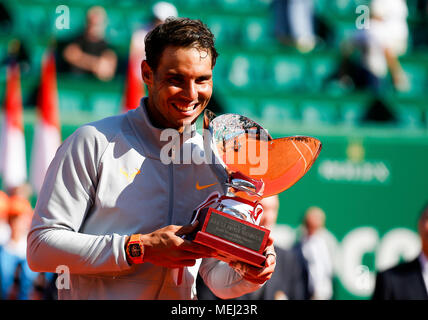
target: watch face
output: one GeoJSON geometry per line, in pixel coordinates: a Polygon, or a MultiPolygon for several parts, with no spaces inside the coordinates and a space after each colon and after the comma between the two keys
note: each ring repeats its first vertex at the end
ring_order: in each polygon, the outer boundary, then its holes
{"type": "Polygon", "coordinates": [[[131,257],[140,257],[141,255],[141,249],[139,244],[131,244],[129,247],[129,253],[131,257]]]}

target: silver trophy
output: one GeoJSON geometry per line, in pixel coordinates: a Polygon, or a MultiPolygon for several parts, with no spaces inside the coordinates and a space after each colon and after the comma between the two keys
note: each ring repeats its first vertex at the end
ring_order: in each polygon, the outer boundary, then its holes
{"type": "Polygon", "coordinates": [[[195,242],[216,249],[220,259],[227,262],[234,261],[242,261],[258,267],[263,266],[266,259],[264,251],[271,231],[259,225],[263,212],[263,208],[259,201],[263,198],[275,195],[289,188],[299,180],[310,168],[318,156],[321,149],[321,142],[315,138],[303,136],[298,136],[273,139],[266,130],[254,121],[246,117],[236,114],[225,114],[216,117],[211,111],[206,110],[204,114],[204,145],[205,157],[219,182],[223,186],[224,194],[213,193],[200,205],[194,210],[193,219],[199,221],[197,229],[188,237],[195,242]]]}

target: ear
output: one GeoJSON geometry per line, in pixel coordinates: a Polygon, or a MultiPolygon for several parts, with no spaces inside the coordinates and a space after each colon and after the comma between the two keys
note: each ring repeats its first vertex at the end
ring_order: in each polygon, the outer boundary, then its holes
{"type": "Polygon", "coordinates": [[[142,78],[146,85],[152,85],[153,81],[153,74],[152,70],[148,64],[146,60],[143,60],[141,64],[141,68],[142,78]]]}

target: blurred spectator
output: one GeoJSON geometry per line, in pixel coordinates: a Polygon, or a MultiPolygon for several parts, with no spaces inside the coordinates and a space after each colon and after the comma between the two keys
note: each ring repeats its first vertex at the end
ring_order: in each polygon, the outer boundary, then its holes
{"type": "Polygon", "coordinates": [[[422,246],[420,254],[413,260],[409,262],[405,262],[377,274],[375,288],[372,298],[374,300],[428,300],[428,204],[423,209],[419,218],[418,225],[418,230],[422,246]]]}
{"type": "Polygon", "coordinates": [[[29,54],[25,44],[21,40],[14,38],[9,41],[7,49],[7,53],[1,62],[2,67],[6,67],[11,64],[15,63],[19,63],[21,73],[24,74],[30,71],[31,67],[30,55],[29,54]]]}
{"type": "MultiPolygon", "coordinates": [[[[285,249],[275,246],[275,250],[277,255],[276,267],[271,279],[266,282],[263,287],[256,291],[238,298],[236,300],[301,300],[309,298],[308,291],[308,278],[304,267],[301,262],[297,257],[294,251],[285,249]]],[[[265,227],[271,230],[276,225],[279,208],[279,197],[276,195],[261,200],[264,210],[260,223],[260,225],[265,227]]],[[[198,300],[208,300],[217,299],[199,278],[197,285],[198,300]]]]}
{"type": "Polygon", "coordinates": [[[8,242],[10,238],[10,229],[7,219],[8,221],[9,196],[6,193],[0,190],[0,246],[2,246],[8,242]]]}
{"type": "Polygon", "coordinates": [[[30,270],[26,261],[26,241],[32,217],[32,209],[28,200],[17,195],[13,195],[9,197],[8,216],[8,222],[10,227],[11,233],[9,241],[0,248],[0,268],[1,290],[1,296],[5,299],[16,299],[23,300],[28,299],[33,286],[33,282],[38,274],[30,270]]]}
{"type": "Polygon", "coordinates": [[[407,14],[407,7],[403,0],[394,0],[387,4],[382,1],[375,0],[372,4],[370,24],[369,28],[365,28],[358,30],[348,39],[346,39],[342,45],[342,62],[337,73],[331,77],[336,78],[346,86],[353,86],[357,89],[368,89],[378,94],[384,91],[387,87],[388,72],[390,74],[395,89],[401,91],[407,91],[409,88],[409,83],[400,63],[398,57],[406,52],[407,48],[407,34],[408,36],[407,24],[403,22],[396,12],[402,10],[407,14]]]}
{"type": "Polygon", "coordinates": [[[282,44],[295,46],[300,52],[308,52],[314,49],[316,43],[316,39],[314,27],[315,20],[314,7],[314,0],[274,0],[272,6],[275,22],[275,36],[282,44]]]}
{"type": "Polygon", "coordinates": [[[169,17],[178,17],[178,12],[176,8],[173,4],[166,2],[161,1],[154,4],[152,8],[152,15],[151,22],[147,25],[145,25],[138,29],[134,32],[131,39],[131,43],[130,54],[136,58],[132,60],[137,64],[131,68],[134,72],[138,73],[138,77],[142,82],[140,64],[145,58],[145,44],[144,39],[148,32],[156,26],[162,23],[169,17]]]}
{"type": "Polygon", "coordinates": [[[371,14],[373,19],[382,21],[385,30],[382,34],[387,42],[387,46],[395,56],[402,56],[407,52],[408,46],[408,40],[409,32],[407,23],[408,11],[406,0],[372,0],[371,5],[371,14]]]}
{"type": "Polygon", "coordinates": [[[88,10],[86,18],[86,26],[84,32],[65,47],[63,51],[63,57],[68,66],[69,72],[77,74],[91,74],[103,81],[109,81],[114,77],[117,65],[117,55],[109,46],[104,37],[107,19],[106,11],[101,6],[94,6],[88,10]]]}
{"type": "Polygon", "coordinates": [[[296,245],[296,249],[300,253],[300,257],[302,257],[307,267],[309,275],[309,289],[311,293],[311,299],[316,300],[328,300],[333,298],[333,260],[328,248],[326,236],[323,234],[326,232],[325,225],[326,216],[323,210],[318,207],[311,207],[307,209],[304,217],[303,226],[303,233],[301,238],[296,245]]]}

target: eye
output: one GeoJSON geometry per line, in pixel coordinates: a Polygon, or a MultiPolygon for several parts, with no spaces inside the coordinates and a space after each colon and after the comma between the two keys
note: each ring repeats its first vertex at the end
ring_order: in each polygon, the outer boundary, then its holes
{"type": "Polygon", "coordinates": [[[211,77],[209,76],[204,76],[200,77],[196,79],[196,83],[200,83],[201,84],[209,82],[211,79],[211,77]]]}
{"type": "Polygon", "coordinates": [[[183,81],[182,77],[178,76],[172,76],[168,78],[168,82],[173,85],[178,85],[182,83],[183,81]]]}

